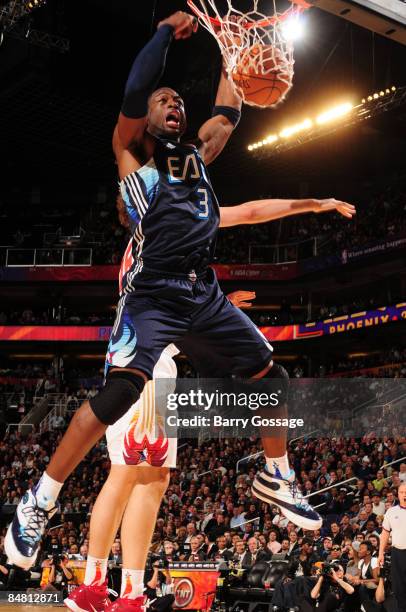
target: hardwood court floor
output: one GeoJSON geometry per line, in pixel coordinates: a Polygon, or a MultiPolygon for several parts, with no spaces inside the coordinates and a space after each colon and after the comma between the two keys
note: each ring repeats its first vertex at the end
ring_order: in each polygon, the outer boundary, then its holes
{"type": "Polygon", "coordinates": [[[61,612],[61,610],[64,606],[39,605],[9,604],[0,604],[0,608],[1,612],[32,612],[36,610],[41,609],[45,612],[57,612],[55,611],[61,612]]]}

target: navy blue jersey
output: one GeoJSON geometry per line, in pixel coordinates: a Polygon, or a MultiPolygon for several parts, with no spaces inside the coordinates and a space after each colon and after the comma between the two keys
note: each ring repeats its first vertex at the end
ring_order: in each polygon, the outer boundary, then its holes
{"type": "Polygon", "coordinates": [[[133,283],[141,272],[149,274],[160,274],[185,276],[204,273],[214,254],[216,233],[219,223],[219,206],[202,159],[195,146],[183,144],[156,138],[154,154],[147,164],[124,178],[121,182],[121,191],[127,210],[133,235],[123,259],[120,275],[120,292],[129,293],[134,290],[133,283]]]}

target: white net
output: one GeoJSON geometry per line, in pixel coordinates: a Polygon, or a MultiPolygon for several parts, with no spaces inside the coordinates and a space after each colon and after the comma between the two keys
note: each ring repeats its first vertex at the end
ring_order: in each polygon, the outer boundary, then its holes
{"type": "Polygon", "coordinates": [[[268,107],[277,105],[285,98],[292,85],[294,71],[293,40],[289,34],[300,15],[308,6],[304,0],[294,0],[285,11],[277,10],[277,0],[267,0],[266,5],[272,9],[266,14],[261,11],[261,0],[249,0],[249,7],[245,12],[236,8],[236,0],[188,0],[188,5],[199,18],[201,23],[217,40],[228,72],[245,103],[253,106],[268,107]]]}

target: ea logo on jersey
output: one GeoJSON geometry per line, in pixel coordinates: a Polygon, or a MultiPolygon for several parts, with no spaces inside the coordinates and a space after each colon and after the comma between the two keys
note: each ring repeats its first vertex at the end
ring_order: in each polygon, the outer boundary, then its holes
{"type": "Polygon", "coordinates": [[[201,178],[201,174],[198,161],[195,153],[190,153],[184,157],[178,156],[168,156],[167,160],[168,170],[168,179],[170,183],[179,183],[191,179],[197,179],[201,178]]]}

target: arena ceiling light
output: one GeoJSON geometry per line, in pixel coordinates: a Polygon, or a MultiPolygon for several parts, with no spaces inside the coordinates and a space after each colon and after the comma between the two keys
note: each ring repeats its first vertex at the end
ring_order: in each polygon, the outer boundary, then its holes
{"type": "Polygon", "coordinates": [[[396,90],[396,86],[392,86],[391,88],[386,88],[385,90],[381,90],[380,93],[376,92],[373,94],[368,95],[367,98],[363,98],[362,100],[362,104],[366,104],[367,102],[371,102],[378,99],[388,95],[393,94],[396,90]]]}
{"type": "Polygon", "coordinates": [[[2,32],[8,32],[24,17],[28,15],[33,11],[45,5],[47,0],[11,0],[0,8],[0,28],[2,32]]]}
{"type": "Polygon", "coordinates": [[[309,129],[313,126],[313,121],[308,118],[301,122],[291,126],[285,128],[278,134],[282,138],[288,138],[293,135],[303,131],[309,129]]]}
{"type": "Polygon", "coordinates": [[[31,11],[45,5],[47,1],[48,0],[27,0],[29,1],[25,2],[26,9],[29,11],[31,11]]]}
{"type": "Polygon", "coordinates": [[[354,125],[377,116],[391,109],[406,105],[406,86],[398,88],[392,85],[367,96],[357,104],[347,101],[334,106],[315,117],[307,119],[296,124],[289,125],[277,133],[269,135],[263,140],[248,145],[248,151],[255,153],[260,157],[268,157],[319,138],[331,133],[342,127],[354,125]]]}
{"type": "Polygon", "coordinates": [[[279,138],[277,134],[270,134],[263,140],[248,146],[248,150],[251,151],[255,149],[259,148],[263,146],[275,143],[278,139],[279,138]]]}
{"type": "Polygon", "coordinates": [[[297,14],[293,14],[292,16],[282,22],[281,29],[283,38],[288,42],[293,42],[302,39],[304,35],[304,23],[303,16],[297,14]]]}
{"type": "Polygon", "coordinates": [[[353,108],[353,104],[349,102],[346,102],[330,109],[319,115],[316,119],[316,123],[320,125],[339,119],[344,116],[350,113],[353,108]]]}
{"type": "Polygon", "coordinates": [[[278,134],[273,134],[268,136],[263,140],[248,145],[248,150],[251,151],[255,150],[264,146],[274,144],[280,139],[287,140],[291,137],[310,130],[316,122],[319,126],[320,125],[339,119],[349,114],[352,110],[354,108],[352,103],[346,102],[327,110],[314,119],[307,118],[298,123],[287,126],[281,130],[278,134]]]}

